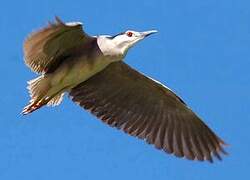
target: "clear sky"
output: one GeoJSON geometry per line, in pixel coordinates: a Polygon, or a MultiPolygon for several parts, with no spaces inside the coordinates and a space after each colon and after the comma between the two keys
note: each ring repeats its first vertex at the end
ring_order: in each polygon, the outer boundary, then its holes
{"type": "Polygon", "coordinates": [[[75,180],[110,179],[155,179],[159,180],[172,179],[180,180],[243,179],[249,178],[250,162],[250,112],[250,75],[249,71],[250,63],[250,0],[211,0],[207,1],[197,0],[163,0],[137,1],[133,0],[119,1],[76,0],[72,1],[61,0],[55,1],[48,0],[38,1],[31,0],[13,1],[1,1],[0,12],[0,42],[1,56],[0,76],[1,82],[0,95],[0,180],[42,180],[71,179],[75,180]],[[26,87],[26,81],[36,77],[23,63],[22,43],[27,35],[53,19],[54,15],[59,15],[64,21],[83,21],[86,32],[92,35],[101,34],[115,34],[128,29],[141,30],[156,29],[160,32],[141,42],[129,52],[126,58],[126,62],[137,69],[167,85],[183,98],[192,109],[201,116],[208,125],[230,145],[226,150],[230,153],[222,162],[216,161],[214,164],[195,162],[177,158],[155,149],[144,142],[109,127],[73,103],[67,97],[59,107],[51,108],[43,108],[29,116],[21,116],[20,112],[29,99],[26,87]]]}

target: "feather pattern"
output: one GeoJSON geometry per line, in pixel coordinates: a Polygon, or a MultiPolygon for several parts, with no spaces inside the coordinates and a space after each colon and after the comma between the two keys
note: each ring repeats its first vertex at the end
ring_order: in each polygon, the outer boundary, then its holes
{"type": "Polygon", "coordinates": [[[123,62],[116,62],[111,64],[105,69],[71,90],[70,95],[73,101],[89,111],[109,125],[123,130],[129,134],[145,140],[159,149],[163,149],[166,153],[172,153],[179,157],[186,157],[187,159],[205,161],[203,160],[213,161],[213,155],[221,160],[220,153],[226,154],[222,147],[226,144],[222,140],[213,133],[211,129],[207,127],[196,114],[192,112],[180,98],[167,88],[155,81],[137,72],[123,62]]]}
{"type": "Polygon", "coordinates": [[[77,49],[93,39],[93,38],[87,35],[82,29],[81,23],[70,23],[72,24],[62,22],[57,16],[55,22],[50,22],[48,26],[31,34],[24,42],[24,57],[26,65],[30,68],[35,72],[39,73],[45,73],[54,71],[61,63],[65,59],[70,56],[75,55],[77,49]]]}

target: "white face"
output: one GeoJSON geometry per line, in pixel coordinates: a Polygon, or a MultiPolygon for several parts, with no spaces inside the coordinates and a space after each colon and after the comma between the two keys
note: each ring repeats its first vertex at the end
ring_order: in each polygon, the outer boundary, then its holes
{"type": "Polygon", "coordinates": [[[115,43],[118,48],[124,50],[122,51],[126,51],[135,44],[139,41],[145,38],[144,37],[140,32],[138,32],[130,30],[127,31],[121,34],[114,37],[112,41],[115,43]]]}
{"type": "Polygon", "coordinates": [[[143,39],[151,34],[158,32],[154,30],[150,31],[140,32],[129,30],[125,32],[112,37],[110,36],[99,36],[98,43],[99,46],[104,54],[106,55],[117,56],[115,55],[121,56],[125,56],[130,47],[131,47],[137,43],[139,41],[143,39]]]}

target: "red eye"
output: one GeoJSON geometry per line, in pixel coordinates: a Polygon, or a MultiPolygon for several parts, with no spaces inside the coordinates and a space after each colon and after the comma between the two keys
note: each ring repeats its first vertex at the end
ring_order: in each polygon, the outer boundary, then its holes
{"type": "Polygon", "coordinates": [[[128,32],[126,33],[128,37],[132,37],[133,33],[132,32],[128,32]]]}

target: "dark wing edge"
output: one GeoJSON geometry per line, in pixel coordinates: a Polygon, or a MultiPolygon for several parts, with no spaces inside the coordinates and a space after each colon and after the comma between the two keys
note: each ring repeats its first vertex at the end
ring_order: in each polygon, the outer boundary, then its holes
{"type": "Polygon", "coordinates": [[[70,49],[71,50],[92,39],[83,31],[81,23],[64,23],[59,17],[55,17],[55,22],[51,22],[45,27],[39,30],[32,33],[25,39],[23,47],[25,64],[32,70],[37,73],[45,73],[50,71],[50,67],[56,64],[70,53],[70,49]]]}
{"type": "Polygon", "coordinates": [[[146,140],[149,144],[153,144],[157,149],[161,149],[178,157],[185,157],[190,160],[208,161],[213,163],[213,157],[217,157],[221,161],[221,154],[227,154],[223,148],[225,144],[206,124],[202,122],[200,118],[191,111],[175,94],[158,83],[134,70],[122,62],[111,63],[107,68],[71,90],[69,94],[73,101],[99,118],[108,125],[120,129],[133,136],[146,140]]]}

